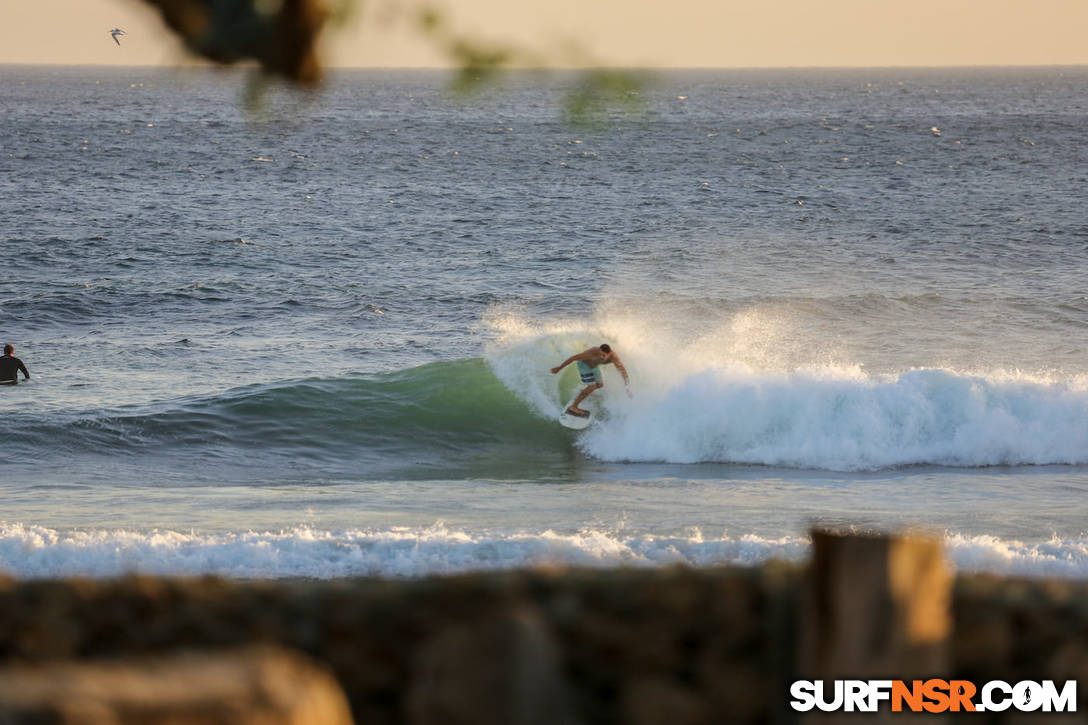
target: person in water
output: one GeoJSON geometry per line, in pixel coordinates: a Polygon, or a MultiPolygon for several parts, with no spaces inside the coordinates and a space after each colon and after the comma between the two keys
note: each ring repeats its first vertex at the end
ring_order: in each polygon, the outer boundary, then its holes
{"type": "Polygon", "coordinates": [[[0,359],[0,384],[15,384],[17,380],[17,373],[21,370],[26,380],[30,378],[28,371],[22,361],[13,355],[14,347],[10,344],[5,344],[3,350],[3,355],[0,359]]]}
{"type": "MultiPolygon", "coordinates": [[[[576,362],[581,378],[581,382],[587,386],[579,394],[566,410],[566,413],[579,417],[589,417],[589,412],[579,407],[580,403],[593,392],[603,386],[603,379],[599,366],[606,364],[613,364],[622,375],[625,386],[629,386],[629,378],[628,373],[619,357],[608,344],[602,344],[570,357],[558,366],[550,369],[552,374],[557,374],[566,366],[572,362],[576,362]]],[[[628,388],[626,394],[631,395],[628,388]]]]}

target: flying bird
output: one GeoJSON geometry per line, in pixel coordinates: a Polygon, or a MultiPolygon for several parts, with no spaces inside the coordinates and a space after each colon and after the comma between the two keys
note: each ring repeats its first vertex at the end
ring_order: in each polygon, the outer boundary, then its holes
{"type": "Polygon", "coordinates": [[[125,31],[119,28],[115,28],[110,31],[109,32],[119,47],[120,45],[119,36],[126,35],[125,31]]]}

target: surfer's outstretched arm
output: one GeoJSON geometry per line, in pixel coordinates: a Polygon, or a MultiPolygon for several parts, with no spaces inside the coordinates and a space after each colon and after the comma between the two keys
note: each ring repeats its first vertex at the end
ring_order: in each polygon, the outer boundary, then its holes
{"type": "Polygon", "coordinates": [[[611,361],[612,363],[621,374],[624,381],[625,385],[629,385],[630,383],[628,372],[618,355],[614,355],[611,361]]]}
{"type": "Polygon", "coordinates": [[[621,374],[624,382],[626,392],[628,397],[632,397],[632,394],[630,390],[630,381],[628,372],[618,355],[613,355],[612,363],[621,374]]]}
{"type": "Polygon", "coordinates": [[[551,373],[556,374],[560,371],[565,367],[571,363],[578,360],[584,359],[586,353],[579,353],[571,356],[558,366],[551,368],[551,373]]]}

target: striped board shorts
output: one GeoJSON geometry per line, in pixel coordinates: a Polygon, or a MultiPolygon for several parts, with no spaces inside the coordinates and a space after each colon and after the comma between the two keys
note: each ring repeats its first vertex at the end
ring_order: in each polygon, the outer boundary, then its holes
{"type": "Polygon", "coordinates": [[[598,384],[603,384],[603,382],[600,369],[591,367],[581,360],[576,361],[582,383],[587,385],[598,384]]]}

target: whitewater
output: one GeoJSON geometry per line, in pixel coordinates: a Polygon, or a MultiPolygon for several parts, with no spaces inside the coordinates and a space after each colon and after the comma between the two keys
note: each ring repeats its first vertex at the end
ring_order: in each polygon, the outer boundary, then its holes
{"type": "Polygon", "coordinates": [[[728,350],[717,349],[702,335],[687,345],[666,339],[655,339],[644,330],[624,335],[623,326],[603,319],[595,330],[552,324],[536,335],[530,323],[497,315],[493,324],[503,332],[490,353],[489,364],[506,387],[542,416],[555,418],[577,382],[572,372],[565,373],[559,397],[555,394],[556,382],[543,372],[567,350],[581,350],[597,341],[610,341],[640,373],[630,400],[623,394],[618,374],[607,375],[600,422],[579,438],[578,446],[591,457],[612,462],[739,463],[849,471],[912,465],[981,466],[1088,463],[1088,375],[1061,377],[1015,371],[970,372],[944,368],[913,369],[897,373],[870,374],[861,365],[809,364],[786,368],[780,360],[759,361],[734,349],[736,339],[745,339],[733,323],[728,350]]]}
{"type": "MultiPolygon", "coordinates": [[[[385,530],[326,531],[302,527],[287,530],[217,534],[153,530],[142,534],[126,530],[59,531],[36,526],[0,525],[0,566],[15,576],[34,579],[79,576],[118,576],[135,573],[166,576],[214,575],[244,578],[326,578],[373,576],[397,578],[519,568],[580,567],[628,567],[755,565],[771,559],[789,562],[804,561],[809,543],[806,537],[764,538],[756,535],[708,536],[697,530],[674,536],[630,535],[621,530],[587,529],[565,534],[549,530],[537,533],[451,530],[439,523],[423,529],[396,527],[385,530]]],[[[1055,538],[1035,544],[992,537],[949,534],[942,539],[956,569],[1011,575],[1038,575],[1081,578],[1088,564],[1088,538],[1066,541],[1055,538]]]]}
{"type": "Polygon", "coordinates": [[[151,574],[273,577],[415,576],[520,567],[716,565],[805,560],[813,526],[866,532],[917,530],[939,537],[959,571],[1088,578],[1088,237],[1081,199],[1088,159],[1088,72],[1075,68],[669,72],[645,84],[640,108],[611,109],[593,129],[570,126],[560,113],[571,78],[515,75],[471,103],[451,103],[441,73],[344,71],[308,103],[275,89],[260,120],[246,114],[239,76],[144,69],[0,68],[0,240],[9,254],[0,286],[0,336],[30,368],[33,379],[0,392],[0,573],[22,578],[151,574]],[[574,370],[548,371],[570,355],[602,342],[614,345],[631,373],[630,399],[616,370],[605,368],[597,423],[579,434],[554,420],[579,383],[574,370]]]}

